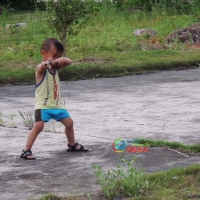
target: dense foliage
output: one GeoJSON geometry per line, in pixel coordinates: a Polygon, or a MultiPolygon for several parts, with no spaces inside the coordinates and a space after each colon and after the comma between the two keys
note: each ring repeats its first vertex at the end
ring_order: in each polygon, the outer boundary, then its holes
{"type": "MultiPolygon", "coordinates": [[[[140,9],[145,11],[149,11],[158,10],[167,12],[172,13],[183,13],[187,14],[192,12],[195,8],[196,9],[200,8],[200,1],[198,0],[116,0],[114,1],[114,5],[117,9],[124,10],[130,10],[134,11],[136,9],[140,9]]],[[[110,6],[114,6],[112,5],[111,5],[113,1],[107,0],[102,0],[102,4],[110,4],[110,6]]]]}
{"type": "Polygon", "coordinates": [[[190,26],[200,21],[200,6],[197,0],[184,1],[158,0],[115,0],[112,4],[109,0],[105,0],[101,3],[97,3],[93,0],[86,0],[83,2],[78,0],[61,0],[65,3],[73,2],[68,8],[68,12],[63,13],[58,10],[60,6],[55,7],[56,4],[52,4],[52,10],[51,8],[46,12],[41,12],[38,9],[31,12],[18,10],[23,5],[29,5],[29,10],[31,5],[35,8],[34,4],[27,4],[32,0],[15,0],[14,3],[18,2],[18,8],[12,7],[16,11],[7,10],[9,0],[0,0],[0,70],[0,84],[15,83],[34,83],[34,66],[41,61],[39,49],[44,38],[53,37],[60,39],[61,33],[66,33],[66,42],[67,56],[72,59],[74,64],[63,70],[60,76],[61,80],[76,80],[89,78],[118,76],[142,73],[149,71],[175,69],[193,67],[200,63],[199,58],[200,49],[192,44],[188,43],[184,44],[176,42],[172,44],[166,44],[166,38],[172,31],[190,26]],[[79,15],[78,18],[70,19],[72,23],[68,23],[67,32],[60,31],[66,26],[59,26],[62,24],[56,23],[57,30],[47,22],[48,14],[52,14],[52,22],[58,22],[58,18],[54,14],[58,13],[61,20],[65,20],[66,13],[76,17],[72,12],[79,14],[78,9],[74,9],[77,5],[75,1],[79,2],[84,15],[79,15]],[[148,37],[135,37],[132,30],[147,28],[155,30],[157,34],[156,40],[148,37]],[[91,20],[87,21],[87,25],[83,23],[90,4],[84,2],[92,3],[93,11],[88,13],[92,16],[91,20]],[[24,22],[26,26],[16,28],[13,26],[8,27],[7,25],[13,25],[24,22]],[[179,4],[183,7],[169,10],[179,4]],[[185,10],[188,5],[191,9],[185,10]],[[5,8],[1,8],[3,3],[5,8]],[[81,25],[81,31],[78,26],[81,25]],[[86,10],[83,9],[86,5],[86,10]]]}
{"type": "Polygon", "coordinates": [[[8,8],[12,8],[20,10],[35,10],[35,8],[44,9],[45,7],[45,3],[41,1],[40,3],[38,0],[0,0],[0,5],[4,6],[8,8]]]}
{"type": "MultiPolygon", "coordinates": [[[[200,7],[200,3],[199,0],[113,0],[115,1],[109,0],[104,0],[98,1],[100,0],[94,0],[94,1],[98,2],[102,2],[98,4],[105,5],[111,7],[115,7],[115,8],[120,10],[133,9],[131,10],[137,9],[141,9],[147,11],[157,10],[169,12],[174,13],[183,13],[187,14],[192,12],[194,9],[198,9],[200,7]]],[[[5,7],[10,7],[21,10],[34,10],[35,8],[36,7],[40,9],[45,9],[45,1],[31,0],[0,0],[0,5],[7,6],[5,7]]],[[[67,3],[69,1],[67,0],[63,0],[63,2],[67,3]]]]}

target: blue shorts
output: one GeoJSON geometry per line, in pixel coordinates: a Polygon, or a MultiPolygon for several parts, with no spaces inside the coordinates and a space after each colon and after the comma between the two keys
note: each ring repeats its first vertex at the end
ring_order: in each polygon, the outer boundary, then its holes
{"type": "Polygon", "coordinates": [[[69,118],[70,116],[68,112],[64,109],[36,109],[35,112],[35,122],[42,121],[47,122],[51,119],[53,119],[57,121],[59,121],[65,118],[69,118]]]}

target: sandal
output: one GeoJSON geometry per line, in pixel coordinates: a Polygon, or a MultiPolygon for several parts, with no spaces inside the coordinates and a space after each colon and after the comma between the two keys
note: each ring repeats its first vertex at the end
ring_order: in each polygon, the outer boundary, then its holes
{"type": "Polygon", "coordinates": [[[69,147],[71,147],[67,149],[67,151],[76,152],[85,151],[89,151],[89,149],[84,149],[84,147],[80,144],[76,142],[72,147],[69,143],[68,146],[69,147]],[[78,149],[75,148],[79,145],[80,145],[80,148],[78,149]]]}
{"type": "Polygon", "coordinates": [[[27,160],[33,160],[37,158],[34,157],[30,158],[27,156],[33,156],[32,153],[32,151],[28,149],[29,150],[24,151],[23,149],[22,151],[22,155],[21,153],[20,157],[27,160]]]}

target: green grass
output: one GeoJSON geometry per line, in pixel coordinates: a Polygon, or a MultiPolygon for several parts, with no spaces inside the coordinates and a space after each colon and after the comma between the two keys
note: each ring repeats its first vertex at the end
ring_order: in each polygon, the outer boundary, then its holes
{"type": "MultiPolygon", "coordinates": [[[[200,49],[194,49],[189,45],[175,43],[174,45],[166,46],[165,38],[173,30],[186,27],[196,22],[196,18],[190,15],[170,15],[165,13],[151,12],[151,13],[140,11],[134,13],[124,12],[117,12],[111,9],[104,9],[89,22],[86,27],[82,29],[78,35],[68,37],[67,52],[67,56],[73,60],[73,64],[61,71],[61,80],[75,80],[93,78],[122,76],[126,75],[146,73],[158,70],[171,70],[197,67],[197,62],[200,62],[199,53],[200,49]],[[132,34],[133,30],[140,28],[147,28],[154,29],[157,33],[157,46],[151,42],[152,40],[144,37],[138,38],[132,34]]],[[[35,66],[41,61],[39,49],[42,42],[46,37],[57,37],[55,33],[47,24],[47,16],[46,12],[38,11],[34,12],[17,11],[13,12],[5,12],[0,17],[0,55],[0,67],[1,71],[0,76],[0,84],[34,84],[34,72],[35,66]],[[26,27],[6,29],[4,25],[18,23],[23,22],[27,23],[26,27]]]]}
{"type": "Polygon", "coordinates": [[[148,180],[149,182],[149,191],[146,197],[145,196],[141,196],[136,198],[131,198],[128,200],[173,200],[185,200],[190,198],[191,199],[199,199],[200,197],[200,165],[193,165],[188,167],[182,168],[174,168],[168,171],[164,172],[159,172],[145,175],[144,178],[148,180]]]}
{"type": "MultiPolygon", "coordinates": [[[[129,200],[179,200],[196,199],[200,199],[200,165],[193,165],[188,167],[180,168],[174,168],[167,171],[148,174],[143,174],[143,180],[148,180],[148,188],[144,194],[136,197],[130,198],[123,198],[129,200]]],[[[97,198],[101,195],[89,195],[73,196],[68,197],[66,196],[61,196],[54,194],[48,194],[36,200],[89,200],[89,199],[93,200],[95,199],[102,200],[103,197],[97,198]]]]}
{"type": "Polygon", "coordinates": [[[146,139],[140,138],[142,139],[138,139],[140,144],[145,144],[146,146],[155,147],[159,147],[166,146],[172,149],[178,150],[182,152],[195,153],[200,153],[200,144],[185,145],[181,143],[177,142],[171,142],[159,140],[152,140],[146,139]]]}

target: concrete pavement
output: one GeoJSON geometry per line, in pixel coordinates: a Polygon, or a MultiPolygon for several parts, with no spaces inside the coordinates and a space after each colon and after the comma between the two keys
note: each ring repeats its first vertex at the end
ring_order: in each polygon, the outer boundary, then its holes
{"type": "Polygon", "coordinates": [[[112,148],[112,143],[116,138],[133,139],[141,137],[155,140],[160,139],[168,141],[175,141],[187,144],[200,144],[200,103],[200,69],[192,69],[194,70],[160,72],[151,74],[113,78],[86,80],[71,82],[61,82],[62,97],[66,107],[74,121],[76,140],[86,146],[93,150],[87,153],[72,153],[66,152],[67,145],[66,139],[63,133],[64,128],[58,123],[54,124],[52,121],[45,124],[44,131],[40,134],[35,143],[32,150],[37,159],[33,161],[27,161],[19,158],[21,151],[24,147],[27,135],[29,131],[24,126],[23,121],[18,112],[33,112],[34,100],[34,86],[8,86],[0,88],[0,110],[2,115],[2,119],[5,123],[6,127],[0,127],[0,199],[5,200],[12,200],[17,199],[24,200],[30,197],[37,197],[49,192],[55,192],[59,194],[72,194],[98,190],[100,187],[95,181],[92,165],[97,164],[102,167],[104,171],[116,167],[119,162],[120,155],[122,155],[127,158],[137,157],[135,165],[138,169],[144,168],[145,172],[150,172],[166,170],[173,167],[184,166],[200,163],[200,156],[194,155],[189,158],[167,150],[162,150],[158,148],[150,148],[148,153],[128,153],[124,152],[121,154],[114,152],[112,148]],[[7,128],[12,125],[16,125],[18,128],[7,128]],[[53,133],[55,128],[57,133],[53,133]]]}

